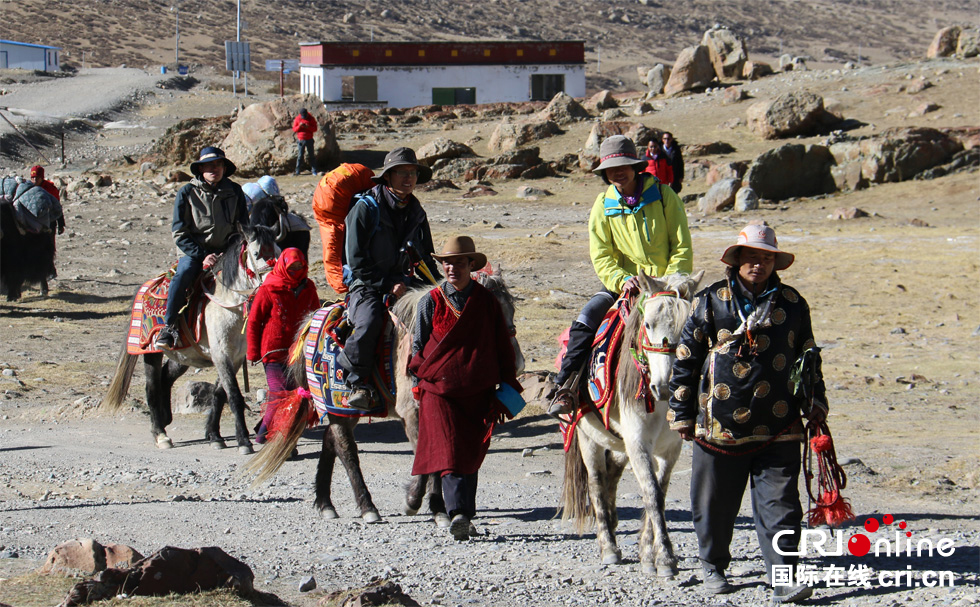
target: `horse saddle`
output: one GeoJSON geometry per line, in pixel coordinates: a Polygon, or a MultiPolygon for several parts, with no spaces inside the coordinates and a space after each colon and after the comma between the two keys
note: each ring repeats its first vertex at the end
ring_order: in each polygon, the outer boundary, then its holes
{"type": "MultiPolygon", "coordinates": [[[[127,352],[132,355],[163,352],[152,346],[157,334],[164,325],[170,283],[177,266],[176,261],[168,270],[143,284],[137,292],[132,305],[130,326],[127,338],[127,352]]],[[[178,326],[181,346],[177,349],[196,347],[200,340],[203,331],[206,306],[209,300],[204,294],[214,289],[214,276],[209,272],[202,272],[192,287],[187,298],[187,304],[180,315],[178,326]]]]}
{"type": "Polygon", "coordinates": [[[362,410],[349,407],[345,404],[350,391],[345,382],[345,371],[337,360],[352,329],[346,316],[347,306],[343,301],[319,308],[314,314],[302,347],[308,384],[314,405],[321,420],[328,414],[350,417],[370,416],[386,417],[389,405],[395,400],[395,376],[396,338],[394,328],[391,323],[387,323],[377,347],[376,354],[377,365],[372,374],[371,383],[381,398],[372,410],[362,410]]]}

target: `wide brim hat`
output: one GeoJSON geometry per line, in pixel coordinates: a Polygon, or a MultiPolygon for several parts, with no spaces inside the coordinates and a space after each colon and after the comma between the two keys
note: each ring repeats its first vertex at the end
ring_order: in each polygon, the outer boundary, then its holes
{"type": "Polygon", "coordinates": [[[620,166],[646,166],[646,161],[639,157],[634,142],[624,135],[615,135],[607,138],[601,143],[599,152],[600,164],[593,170],[594,174],[602,176],[605,169],[620,166]]]}
{"type": "Polygon", "coordinates": [[[201,165],[217,159],[223,160],[226,166],[224,177],[230,177],[235,174],[237,169],[236,165],[225,157],[224,151],[219,148],[213,146],[209,146],[202,149],[199,156],[199,159],[191,163],[190,168],[192,174],[197,177],[201,177],[201,165]]]}
{"type": "Polygon", "coordinates": [[[473,239],[468,236],[457,236],[449,239],[444,246],[440,254],[432,254],[432,257],[438,260],[451,257],[464,256],[469,258],[474,262],[477,269],[482,268],[486,265],[488,260],[486,255],[477,251],[473,239]]]}
{"type": "Polygon", "coordinates": [[[795,255],[778,249],[778,244],[774,230],[770,226],[763,224],[751,224],[744,227],[739,234],[735,245],[728,247],[721,257],[721,262],[736,268],[739,264],[738,257],[738,250],[743,247],[757,249],[775,253],[774,270],[779,271],[787,268],[795,261],[795,255]]]}
{"type": "Polygon", "coordinates": [[[393,150],[386,155],[383,165],[378,174],[371,178],[376,184],[385,184],[384,175],[390,170],[399,166],[404,166],[408,165],[417,167],[418,173],[417,185],[423,184],[431,180],[432,176],[432,170],[428,167],[418,161],[415,151],[413,149],[405,147],[400,147],[393,150]]]}

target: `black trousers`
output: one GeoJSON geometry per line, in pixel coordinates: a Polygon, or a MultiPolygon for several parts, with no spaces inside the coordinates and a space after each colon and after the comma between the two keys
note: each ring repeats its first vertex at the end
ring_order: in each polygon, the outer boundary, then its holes
{"type": "Polygon", "coordinates": [[[704,568],[723,572],[731,562],[730,544],[746,483],[750,482],[754,524],[767,571],[771,575],[771,565],[796,565],[799,557],[777,554],[771,541],[778,531],[787,530],[794,532],[780,537],[779,546],[782,551],[794,551],[798,549],[803,512],[800,500],[798,484],[801,465],[801,443],[793,441],[776,442],[757,452],[740,456],[724,455],[694,444],[691,487],[691,497],[693,520],[699,546],[699,557],[704,568]]]}
{"type": "Polygon", "coordinates": [[[366,287],[358,287],[350,292],[348,303],[348,318],[354,328],[353,332],[346,341],[343,352],[338,357],[338,362],[347,371],[346,380],[348,385],[363,384],[371,377],[372,369],[375,364],[375,353],[380,337],[388,318],[382,295],[379,291],[366,287]]]}
{"type": "Polygon", "coordinates": [[[563,385],[575,372],[579,370],[589,357],[596,332],[604,316],[616,301],[617,296],[610,291],[604,290],[595,294],[588,302],[570,328],[568,344],[555,383],[559,386],[563,385]]]}
{"type": "Polygon", "coordinates": [[[449,515],[462,514],[471,519],[475,517],[476,511],[476,496],[478,481],[478,473],[466,474],[460,474],[451,472],[441,477],[442,486],[446,509],[449,515]]]}

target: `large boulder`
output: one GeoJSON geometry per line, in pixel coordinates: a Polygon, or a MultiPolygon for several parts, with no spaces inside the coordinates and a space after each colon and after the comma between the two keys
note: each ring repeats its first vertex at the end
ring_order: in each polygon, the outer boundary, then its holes
{"type": "Polygon", "coordinates": [[[742,76],[743,68],[747,60],[747,55],[743,41],[730,30],[723,27],[715,27],[705,32],[700,44],[708,49],[710,58],[715,74],[719,80],[726,80],[737,79],[742,76]]]}
{"type": "Polygon", "coordinates": [[[81,605],[96,600],[111,598],[123,593],[133,596],[166,596],[174,594],[186,594],[223,588],[232,589],[241,596],[248,596],[254,591],[254,574],[248,566],[216,547],[189,549],[166,547],[124,569],[111,568],[101,572],[91,579],[80,582],[70,590],[63,605],[81,605]]]}
{"type": "Polygon", "coordinates": [[[222,117],[192,118],[182,120],[168,128],[156,142],[148,155],[142,158],[143,161],[149,161],[158,166],[168,166],[189,167],[190,163],[198,159],[200,150],[204,147],[217,144],[225,139],[231,128],[232,116],[220,116],[222,117]]]}
{"type": "Polygon", "coordinates": [[[668,96],[707,86],[716,77],[708,49],[703,44],[683,49],[676,60],[664,89],[664,94],[668,96]]]}
{"type": "Polygon", "coordinates": [[[499,123],[491,135],[487,145],[491,152],[501,152],[510,151],[532,142],[559,134],[562,132],[555,122],[548,120],[536,120],[532,121],[511,122],[507,121],[499,123]]]}
{"type": "Polygon", "coordinates": [[[439,137],[432,141],[423,145],[416,150],[417,158],[426,164],[431,167],[437,160],[476,156],[468,145],[445,138],[439,137]]]}
{"type": "Polygon", "coordinates": [[[249,105],[240,112],[222,146],[227,155],[238,167],[238,175],[244,177],[256,177],[266,174],[281,174],[293,172],[297,157],[297,147],[292,128],[292,121],[303,107],[316,119],[319,128],[314,137],[315,166],[318,170],[328,171],[340,163],[340,151],[330,117],[321,101],[313,95],[295,95],[268,102],[249,105]]]}
{"type": "Polygon", "coordinates": [[[181,384],[174,394],[173,407],[174,412],[180,414],[187,414],[202,413],[211,409],[215,393],[215,387],[212,383],[200,381],[192,381],[181,384]]]}
{"type": "Polygon", "coordinates": [[[796,91],[782,94],[774,100],[757,102],[747,109],[747,121],[749,129],[767,139],[773,139],[804,135],[811,135],[840,121],[840,118],[827,111],[822,97],[808,91],[796,91]]]}
{"type": "Polygon", "coordinates": [[[667,82],[671,74],[671,68],[659,63],[648,71],[647,76],[647,84],[648,88],[647,97],[653,97],[663,93],[667,82]]]}
{"type": "Polygon", "coordinates": [[[743,177],[748,169],[749,163],[744,161],[735,161],[719,164],[713,164],[709,170],[706,179],[706,185],[711,186],[720,181],[727,179],[736,179],[740,181],[743,177]]]}
{"type": "Polygon", "coordinates": [[[537,119],[544,122],[550,121],[558,125],[563,125],[592,117],[588,111],[572,97],[563,92],[556,94],[546,107],[536,115],[537,119]]]}
{"type": "Polygon", "coordinates": [[[757,61],[746,61],[743,66],[742,77],[746,80],[756,80],[773,74],[773,69],[769,63],[757,61]]]}
{"type": "Polygon", "coordinates": [[[703,214],[708,214],[718,212],[730,207],[734,204],[737,193],[740,187],[740,180],[736,179],[724,179],[712,185],[709,189],[698,201],[698,205],[699,211],[703,214]]]}
{"type": "Polygon", "coordinates": [[[735,211],[740,213],[758,209],[759,203],[758,195],[749,187],[741,187],[737,192],[735,197],[734,208],[735,211]]]}
{"type": "Polygon", "coordinates": [[[828,147],[816,145],[787,144],[766,152],[757,157],[750,166],[743,180],[744,184],[752,188],[760,198],[772,200],[783,200],[788,198],[812,196],[834,192],[836,187],[831,171],[835,161],[828,147]]]}
{"type": "Polygon", "coordinates": [[[599,164],[599,150],[602,140],[614,135],[624,135],[632,140],[642,155],[642,150],[651,139],[659,140],[662,135],[662,131],[650,128],[638,122],[620,121],[602,121],[594,124],[587,138],[579,159],[579,167],[585,171],[590,171],[599,164]]]}
{"type": "Polygon", "coordinates": [[[858,141],[846,141],[832,144],[829,149],[839,167],[835,172],[839,184],[844,183],[849,189],[858,189],[863,186],[862,181],[873,183],[898,182],[911,179],[921,172],[946,162],[963,148],[963,144],[948,134],[935,129],[924,127],[901,127],[884,130],[880,135],[858,141]],[[856,176],[854,166],[860,166],[860,176],[856,176]]]}
{"type": "Polygon", "coordinates": [[[951,26],[940,29],[935,35],[926,53],[927,58],[947,57],[952,55],[956,52],[961,30],[958,26],[951,26]]]}
{"type": "Polygon", "coordinates": [[[106,549],[96,540],[89,538],[80,538],[73,540],[67,541],[54,548],[49,554],[39,573],[46,574],[82,573],[86,575],[91,575],[106,569],[106,549]]]}
{"type": "Polygon", "coordinates": [[[968,58],[976,56],[980,53],[980,32],[976,28],[971,30],[962,30],[959,34],[956,51],[956,56],[962,58],[968,58]]]}
{"type": "Polygon", "coordinates": [[[596,93],[583,104],[584,107],[590,110],[599,111],[618,107],[618,103],[609,90],[604,89],[596,93]]]}

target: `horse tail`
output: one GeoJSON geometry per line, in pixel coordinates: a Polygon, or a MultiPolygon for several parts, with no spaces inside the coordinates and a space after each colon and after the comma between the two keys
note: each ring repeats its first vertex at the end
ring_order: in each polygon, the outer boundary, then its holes
{"type": "Polygon", "coordinates": [[[317,421],[317,416],[307,393],[305,397],[300,395],[300,390],[295,390],[278,399],[267,402],[266,407],[274,407],[275,411],[268,426],[268,441],[259,453],[251,458],[241,474],[251,473],[255,475],[250,487],[254,488],[272,478],[281,467],[291,456],[304,430],[317,421]]]}
{"type": "Polygon", "coordinates": [[[595,515],[589,496],[588,474],[583,459],[580,447],[576,436],[571,436],[569,447],[565,454],[565,465],[562,494],[562,521],[574,521],[576,532],[580,535],[595,524],[595,515]]]}
{"type": "Polygon", "coordinates": [[[128,354],[126,341],[124,341],[117,363],[117,366],[106,395],[103,399],[100,405],[110,411],[118,411],[122,406],[125,398],[128,393],[137,361],[137,355],[128,354]]]}

